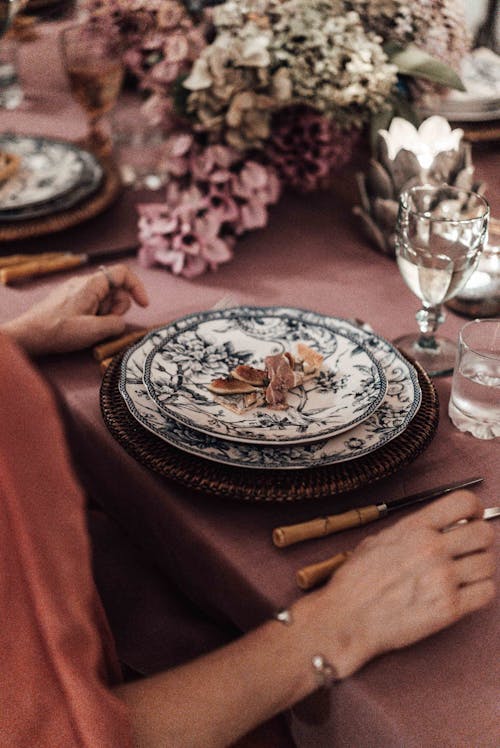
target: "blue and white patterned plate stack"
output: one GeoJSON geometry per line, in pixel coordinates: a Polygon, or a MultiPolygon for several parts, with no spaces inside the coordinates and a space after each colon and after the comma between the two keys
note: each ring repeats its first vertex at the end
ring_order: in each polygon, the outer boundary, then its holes
{"type": "Polygon", "coordinates": [[[300,309],[284,307],[237,307],[189,315],[151,332],[124,355],[119,388],[130,412],[139,423],[171,445],[198,457],[237,467],[289,470],[326,466],[358,458],[378,449],[403,432],[417,412],[421,402],[421,392],[416,371],[388,341],[348,320],[330,317],[300,309]],[[293,350],[296,342],[303,342],[323,355],[323,363],[320,374],[288,394],[288,410],[278,411],[263,407],[237,414],[222,405],[207,387],[212,379],[226,376],[240,363],[262,369],[265,356],[293,350]]]}
{"type": "Polygon", "coordinates": [[[91,153],[67,142],[47,138],[5,134],[0,137],[0,151],[18,156],[20,160],[19,169],[8,179],[0,183],[0,221],[13,223],[55,214],[73,207],[97,191],[103,179],[103,168],[91,153]]]}

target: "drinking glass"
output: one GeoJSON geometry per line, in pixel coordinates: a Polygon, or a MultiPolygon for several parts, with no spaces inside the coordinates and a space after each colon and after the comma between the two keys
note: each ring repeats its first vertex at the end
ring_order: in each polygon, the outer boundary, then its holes
{"type": "Polygon", "coordinates": [[[18,81],[17,75],[16,62],[17,45],[15,40],[2,39],[14,18],[23,8],[27,4],[28,0],[0,0],[0,109],[15,109],[21,102],[23,98],[23,93],[18,81]]]}
{"type": "Polygon", "coordinates": [[[414,187],[402,193],[400,198],[396,232],[396,256],[399,269],[408,287],[422,301],[422,308],[415,314],[420,333],[402,335],[394,341],[400,349],[421,364],[431,376],[447,374],[453,370],[457,346],[455,342],[436,335],[436,330],[444,320],[442,304],[453,296],[463,287],[476,267],[487,236],[489,209],[487,201],[480,194],[444,185],[414,187]]]}
{"type": "Polygon", "coordinates": [[[110,155],[112,148],[112,144],[109,124],[106,120],[106,116],[114,107],[120,92],[124,74],[124,69],[117,40],[93,24],[83,24],[65,28],[61,33],[61,46],[63,63],[69,80],[71,93],[85,111],[88,120],[89,130],[87,141],[89,148],[99,155],[110,155]]]}
{"type": "Polygon", "coordinates": [[[460,431],[467,431],[477,438],[486,439],[500,437],[500,319],[489,319],[483,318],[468,323],[460,330],[457,357],[453,375],[451,395],[448,412],[453,423],[460,431]]]}

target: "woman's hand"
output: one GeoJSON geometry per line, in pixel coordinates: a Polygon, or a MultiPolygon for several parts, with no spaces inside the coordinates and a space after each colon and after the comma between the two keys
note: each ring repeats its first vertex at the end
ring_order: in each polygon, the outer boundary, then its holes
{"type": "MultiPolygon", "coordinates": [[[[372,657],[387,651],[407,646],[454,623],[467,614],[489,603],[495,595],[494,583],[495,559],[490,549],[494,538],[493,527],[480,519],[482,510],[477,498],[469,491],[461,490],[431,504],[361,543],[347,562],[339,569],[326,587],[316,593],[317,599],[313,602],[312,595],[298,603],[303,613],[310,604],[309,614],[321,621],[320,626],[324,632],[332,630],[332,661],[338,668],[341,677],[351,674],[372,657]],[[447,532],[442,531],[464,517],[471,520],[447,532]]],[[[322,649],[327,656],[327,643],[322,649]]]]}
{"type": "Polygon", "coordinates": [[[26,313],[2,326],[3,330],[12,337],[31,355],[68,352],[88,347],[105,338],[122,334],[126,328],[123,316],[133,301],[144,307],[149,303],[146,291],[141,281],[126,265],[118,264],[97,271],[89,275],[75,277],[59,286],[44,299],[29,309],[26,313]]]}

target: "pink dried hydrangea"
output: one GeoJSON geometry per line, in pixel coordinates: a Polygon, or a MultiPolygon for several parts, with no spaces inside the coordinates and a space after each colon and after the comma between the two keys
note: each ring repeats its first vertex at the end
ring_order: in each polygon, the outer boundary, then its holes
{"type": "Polygon", "coordinates": [[[152,99],[147,101],[146,113],[151,113],[153,122],[169,125],[174,121],[174,108],[172,100],[172,87],[181,75],[187,74],[205,46],[206,23],[195,23],[180,0],[86,0],[83,5],[90,19],[108,32],[119,36],[123,49],[123,59],[127,68],[137,80],[141,89],[147,92],[152,99]]]}
{"type": "Polygon", "coordinates": [[[284,109],[275,116],[271,135],[266,153],[283,183],[302,192],[308,192],[328,186],[332,172],[339,169],[350,160],[354,145],[360,134],[356,128],[346,132],[339,129],[334,122],[309,107],[298,106],[284,109]]]}
{"type": "Polygon", "coordinates": [[[190,278],[201,274],[209,269],[214,270],[222,263],[229,261],[233,255],[233,247],[237,236],[247,230],[264,227],[268,217],[268,206],[278,200],[280,193],[280,183],[274,168],[259,163],[226,146],[221,145],[199,146],[188,132],[171,136],[167,145],[166,166],[172,178],[166,189],[166,203],[141,205],[139,209],[139,237],[141,244],[139,259],[145,266],[160,265],[168,267],[172,272],[190,278]]]}

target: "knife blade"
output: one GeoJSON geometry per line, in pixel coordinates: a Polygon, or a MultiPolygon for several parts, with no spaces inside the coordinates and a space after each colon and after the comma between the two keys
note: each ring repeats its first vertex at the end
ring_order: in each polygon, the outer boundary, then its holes
{"type": "MultiPolygon", "coordinates": [[[[352,555],[352,551],[348,550],[337,554],[323,561],[309,565],[298,570],[296,574],[296,582],[300,589],[304,590],[308,590],[313,588],[325,581],[352,555]]],[[[500,516],[500,507],[489,507],[483,510],[482,519],[487,521],[496,518],[500,516]]],[[[465,518],[443,529],[443,532],[448,532],[469,521],[465,518]]]]}
{"type": "Polygon", "coordinates": [[[348,529],[356,527],[378,520],[391,512],[433,499],[459,489],[469,487],[482,482],[482,477],[476,477],[440,486],[387,502],[383,502],[353,509],[339,514],[335,514],[292,525],[275,528],[272,535],[274,544],[278,547],[285,547],[303,540],[322,537],[348,529]]]}
{"type": "Polygon", "coordinates": [[[20,283],[35,278],[87,265],[100,264],[106,261],[117,260],[136,252],[138,248],[138,244],[134,244],[120,248],[102,250],[97,252],[75,253],[70,252],[48,253],[21,256],[20,262],[10,265],[6,265],[0,268],[0,282],[5,285],[20,283]]]}

